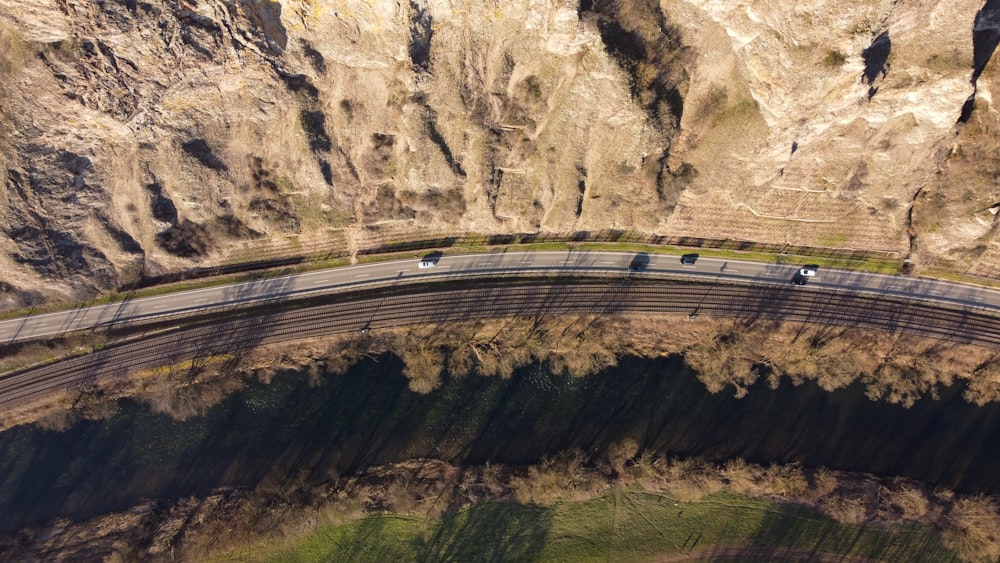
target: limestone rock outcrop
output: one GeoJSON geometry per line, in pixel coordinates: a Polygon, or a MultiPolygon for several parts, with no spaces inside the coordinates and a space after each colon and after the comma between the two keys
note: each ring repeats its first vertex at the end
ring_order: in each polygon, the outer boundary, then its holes
{"type": "Polygon", "coordinates": [[[408,0],[0,0],[0,308],[85,298],[164,273],[246,258],[234,249],[291,241],[305,245],[351,234],[370,225],[395,225],[400,231],[561,232],[614,228],[673,235],[875,250],[981,275],[999,276],[997,254],[996,112],[991,105],[998,17],[994,2],[919,0],[821,1],[719,0],[408,0]]]}

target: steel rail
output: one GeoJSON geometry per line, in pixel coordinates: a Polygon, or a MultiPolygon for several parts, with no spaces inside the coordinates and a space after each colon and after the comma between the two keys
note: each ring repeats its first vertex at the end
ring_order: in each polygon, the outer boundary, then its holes
{"type": "Polygon", "coordinates": [[[58,392],[83,390],[97,382],[125,378],[130,373],[226,355],[237,356],[257,346],[328,335],[410,325],[447,323],[487,318],[551,316],[573,314],[704,314],[710,316],[805,322],[897,332],[1000,349],[1000,317],[972,307],[948,307],[900,297],[807,288],[793,288],[777,284],[744,284],[606,277],[598,278],[537,280],[509,278],[497,284],[455,288],[455,284],[427,284],[416,289],[403,286],[329,297],[327,302],[299,309],[294,301],[253,314],[159,334],[0,377],[0,407],[5,409],[42,399],[58,392]]]}

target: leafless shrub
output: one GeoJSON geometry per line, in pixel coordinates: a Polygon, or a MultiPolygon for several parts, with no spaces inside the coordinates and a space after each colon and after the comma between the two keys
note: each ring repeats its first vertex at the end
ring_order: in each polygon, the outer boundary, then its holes
{"type": "Polygon", "coordinates": [[[157,385],[139,397],[148,402],[152,411],[164,414],[181,421],[197,416],[201,416],[232,393],[243,388],[244,384],[243,379],[235,375],[218,377],[196,381],[181,385],[163,384],[157,385]]]}
{"type": "Polygon", "coordinates": [[[494,494],[499,494],[503,492],[506,487],[501,483],[501,468],[494,464],[487,462],[483,467],[481,475],[481,481],[484,487],[490,492],[494,494]]]}
{"type": "Polygon", "coordinates": [[[820,504],[819,507],[823,512],[837,521],[848,525],[860,524],[868,519],[868,514],[866,506],[866,501],[864,498],[840,495],[835,495],[823,500],[820,504]]]}
{"type": "Polygon", "coordinates": [[[881,399],[908,407],[913,405],[918,399],[925,396],[936,398],[938,387],[952,385],[956,377],[960,376],[963,366],[958,365],[948,346],[929,344],[919,339],[908,337],[901,337],[891,343],[888,347],[878,368],[863,377],[867,387],[867,393],[871,399],[881,399]]]}
{"type": "Polygon", "coordinates": [[[66,430],[82,420],[82,416],[79,410],[73,409],[68,407],[52,411],[38,419],[36,423],[40,427],[49,430],[60,432],[66,430]]]}
{"type": "Polygon", "coordinates": [[[660,474],[661,458],[648,451],[644,451],[632,457],[632,465],[627,468],[627,474],[632,480],[648,484],[660,474]]]}
{"type": "Polygon", "coordinates": [[[402,480],[394,480],[387,485],[384,491],[385,507],[388,511],[399,514],[414,514],[419,504],[420,499],[418,497],[415,490],[410,489],[408,481],[402,480]]]}
{"type": "Polygon", "coordinates": [[[746,395],[748,389],[759,377],[757,366],[763,359],[755,352],[760,348],[755,341],[757,336],[736,325],[732,325],[724,332],[715,336],[709,340],[698,343],[685,351],[684,358],[686,363],[697,372],[697,376],[712,393],[717,393],[732,384],[736,390],[735,395],[740,398],[746,395]]]}
{"type": "Polygon", "coordinates": [[[721,491],[725,486],[724,478],[715,466],[692,458],[675,458],[659,465],[658,477],[648,482],[653,490],[667,493],[682,502],[695,502],[701,500],[706,496],[721,491]]]}
{"type": "Polygon", "coordinates": [[[455,377],[461,377],[472,373],[475,365],[475,357],[473,351],[472,346],[466,343],[460,343],[449,350],[447,355],[446,366],[448,373],[455,377]]]}
{"type": "Polygon", "coordinates": [[[578,449],[561,453],[557,456],[544,458],[539,464],[530,467],[526,476],[513,478],[510,485],[518,502],[542,505],[550,505],[561,500],[589,498],[598,491],[604,490],[609,486],[604,477],[593,471],[588,471],[583,464],[585,457],[578,449]]]}
{"type": "Polygon", "coordinates": [[[1000,357],[995,356],[987,362],[970,371],[966,388],[963,394],[964,399],[980,406],[1000,400],[1000,357]]]}
{"type": "Polygon", "coordinates": [[[812,472],[812,477],[813,483],[810,491],[818,498],[822,498],[827,496],[834,492],[838,485],[838,476],[825,467],[820,467],[812,472]]]}
{"type": "Polygon", "coordinates": [[[440,347],[419,342],[412,342],[398,352],[405,365],[402,372],[409,379],[409,388],[417,393],[426,394],[439,387],[445,363],[445,357],[444,350],[440,347]]]}
{"type": "Polygon", "coordinates": [[[995,499],[983,496],[974,496],[957,500],[944,517],[943,526],[946,542],[965,559],[971,561],[995,561],[1000,559],[1000,512],[995,499]]]}
{"type": "Polygon", "coordinates": [[[559,373],[565,373],[572,377],[582,377],[593,374],[603,369],[611,367],[617,364],[617,358],[611,350],[602,349],[589,352],[585,351],[553,353],[549,358],[549,363],[553,371],[559,373]]]}
{"type": "Polygon", "coordinates": [[[616,473],[620,474],[625,473],[626,463],[632,460],[639,453],[639,444],[634,440],[630,438],[625,439],[611,444],[608,448],[606,455],[608,462],[616,473]]]}
{"type": "Polygon", "coordinates": [[[796,498],[802,496],[808,488],[808,484],[802,469],[796,465],[783,465],[773,464],[768,467],[763,476],[763,487],[771,494],[778,495],[788,498],[796,498]]]}
{"type": "Polygon", "coordinates": [[[827,392],[847,386],[865,372],[867,360],[861,356],[865,351],[850,350],[850,345],[845,338],[825,339],[816,338],[814,331],[810,330],[813,334],[802,335],[797,341],[786,337],[783,331],[774,332],[763,344],[763,353],[766,357],[766,364],[772,369],[768,380],[775,389],[783,377],[797,384],[806,381],[814,381],[827,392]]]}
{"type": "Polygon", "coordinates": [[[920,521],[926,517],[931,509],[930,504],[926,495],[920,488],[910,485],[904,485],[896,489],[887,487],[883,489],[883,495],[890,507],[896,511],[902,518],[916,521],[920,521]]]}
{"type": "Polygon", "coordinates": [[[726,461],[722,466],[721,475],[725,483],[733,492],[754,496],[758,496],[761,491],[759,485],[760,477],[758,467],[747,464],[742,458],[736,458],[726,461]]]}

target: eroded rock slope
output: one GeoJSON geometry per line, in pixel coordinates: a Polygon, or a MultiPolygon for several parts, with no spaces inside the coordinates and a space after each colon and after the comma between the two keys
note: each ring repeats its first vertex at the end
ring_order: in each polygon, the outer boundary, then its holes
{"type": "Polygon", "coordinates": [[[350,243],[362,227],[376,224],[405,230],[502,232],[628,229],[665,234],[890,251],[929,264],[996,276],[997,251],[996,111],[991,106],[998,13],[994,2],[911,0],[779,2],[698,0],[494,0],[339,0],[0,0],[0,308],[53,299],[80,299],[194,265],[239,259],[237,242],[308,245],[335,237],[350,243]]]}

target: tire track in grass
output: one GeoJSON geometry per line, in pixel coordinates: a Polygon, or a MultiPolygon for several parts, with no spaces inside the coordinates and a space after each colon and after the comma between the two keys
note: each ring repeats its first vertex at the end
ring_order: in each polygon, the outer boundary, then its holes
{"type": "Polygon", "coordinates": [[[607,562],[610,563],[614,561],[613,556],[613,551],[615,543],[615,538],[617,531],[617,526],[619,518],[621,484],[617,483],[613,486],[614,494],[614,507],[612,515],[612,519],[608,549],[607,562]]]}
{"type": "MultiPolygon", "coordinates": [[[[644,507],[631,494],[626,491],[623,491],[624,497],[632,505],[635,512],[640,517],[663,538],[668,539],[673,547],[677,552],[681,552],[681,547],[677,545],[677,543],[671,539],[669,534],[658,526],[657,524],[644,513],[644,507]]],[[[670,498],[659,494],[660,497],[668,499],[670,498]]]]}

